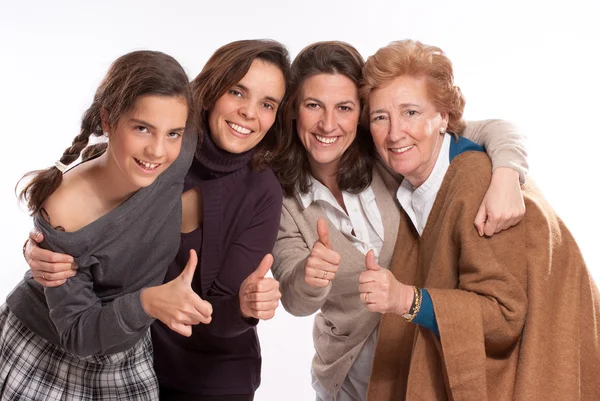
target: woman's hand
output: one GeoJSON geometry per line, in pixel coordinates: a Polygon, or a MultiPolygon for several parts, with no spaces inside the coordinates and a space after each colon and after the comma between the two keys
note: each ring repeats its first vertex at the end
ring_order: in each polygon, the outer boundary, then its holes
{"type": "Polygon", "coordinates": [[[256,270],[242,282],[239,293],[240,305],[240,310],[243,317],[247,319],[252,318],[264,320],[268,320],[273,317],[278,306],[281,295],[279,288],[279,282],[273,278],[265,277],[271,267],[273,262],[273,258],[271,254],[267,254],[263,259],[256,270]]]}
{"type": "Polygon", "coordinates": [[[44,242],[43,234],[34,229],[29,233],[29,237],[23,249],[25,259],[31,269],[34,280],[46,287],[55,287],[63,284],[69,278],[75,276],[77,267],[72,256],[60,253],[56,253],[39,247],[39,243],[44,242]]]}
{"type": "Polygon", "coordinates": [[[474,222],[480,236],[484,235],[489,236],[516,225],[523,217],[525,213],[525,206],[521,189],[518,172],[508,167],[499,167],[494,170],[489,188],[485,195],[474,222]]]}
{"type": "Polygon", "coordinates": [[[403,284],[396,280],[392,273],[388,270],[381,267],[376,263],[373,250],[369,250],[365,258],[367,270],[361,273],[359,277],[359,284],[360,298],[369,311],[384,313],[392,312],[401,315],[408,312],[412,304],[414,296],[414,291],[412,287],[403,284]]]}
{"type": "Polygon", "coordinates": [[[159,286],[146,288],[142,291],[141,296],[142,304],[147,314],[152,317],[161,321],[172,330],[182,335],[189,337],[192,333],[192,325],[196,325],[200,323],[208,324],[212,319],[212,305],[208,302],[200,298],[193,290],[191,285],[197,263],[197,255],[194,250],[190,250],[190,257],[184,269],[180,275],[168,283],[159,286]]]}
{"type": "Polygon", "coordinates": [[[327,287],[334,278],[341,262],[341,258],[339,254],[333,250],[329,240],[328,229],[325,220],[319,218],[317,225],[318,240],[314,244],[305,266],[305,282],[314,287],[327,287]]]}

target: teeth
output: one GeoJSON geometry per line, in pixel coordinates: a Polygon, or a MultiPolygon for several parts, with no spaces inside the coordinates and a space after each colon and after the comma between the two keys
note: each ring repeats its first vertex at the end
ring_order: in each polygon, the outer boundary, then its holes
{"type": "Polygon", "coordinates": [[[149,170],[155,169],[155,168],[159,166],[159,164],[157,163],[151,163],[142,161],[138,159],[135,159],[138,164],[144,167],[149,170]]]}
{"type": "Polygon", "coordinates": [[[390,150],[394,153],[399,153],[397,154],[403,153],[407,151],[413,147],[415,145],[409,145],[411,146],[407,146],[399,148],[391,148],[390,150]]]}
{"type": "Polygon", "coordinates": [[[250,134],[253,131],[251,130],[246,128],[230,122],[228,122],[228,125],[235,131],[241,134],[246,135],[250,134]]]}
{"type": "Polygon", "coordinates": [[[320,135],[315,135],[318,141],[327,144],[331,144],[337,141],[338,137],[331,137],[331,138],[319,136],[320,135]]]}

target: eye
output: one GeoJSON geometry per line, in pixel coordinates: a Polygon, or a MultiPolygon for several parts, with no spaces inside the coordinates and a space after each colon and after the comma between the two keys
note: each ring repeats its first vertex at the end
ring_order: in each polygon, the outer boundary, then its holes
{"type": "Polygon", "coordinates": [[[244,95],[239,90],[235,89],[230,89],[228,93],[234,96],[238,97],[242,97],[244,95]]]}
{"type": "Polygon", "coordinates": [[[169,138],[177,139],[182,137],[182,134],[178,132],[170,132],[168,135],[169,138]]]}
{"type": "Polygon", "coordinates": [[[416,110],[406,110],[406,112],[405,112],[407,116],[412,117],[413,117],[419,114],[416,110]]]}
{"type": "Polygon", "coordinates": [[[387,116],[383,115],[377,115],[372,118],[372,122],[378,122],[387,120],[387,116]]]}
{"type": "Polygon", "coordinates": [[[270,110],[274,110],[275,108],[273,104],[266,102],[264,104],[263,102],[263,107],[264,107],[270,110]]]}
{"type": "Polygon", "coordinates": [[[148,128],[146,126],[138,125],[139,126],[135,126],[135,129],[140,132],[145,133],[149,132],[148,128]]]}
{"type": "Polygon", "coordinates": [[[345,112],[352,111],[352,108],[349,106],[345,105],[341,105],[340,107],[339,105],[339,110],[345,112]]]}
{"type": "Polygon", "coordinates": [[[309,109],[313,109],[314,110],[319,108],[320,106],[319,104],[315,103],[309,103],[305,104],[305,107],[309,109]]]}

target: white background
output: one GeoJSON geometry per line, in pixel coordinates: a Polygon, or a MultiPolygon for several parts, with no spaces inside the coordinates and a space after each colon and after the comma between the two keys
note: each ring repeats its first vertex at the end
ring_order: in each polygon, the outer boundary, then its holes
{"type": "MultiPolygon", "coordinates": [[[[17,205],[13,187],[23,172],[52,165],[77,133],[81,116],[91,102],[95,90],[113,59],[134,49],[157,49],[177,57],[192,79],[215,49],[230,41],[249,38],[273,38],[287,45],[293,57],[306,45],[319,40],[344,40],[354,45],[365,57],[394,39],[411,38],[442,47],[454,62],[456,81],[467,97],[467,119],[504,118],[517,122],[529,139],[531,175],[573,232],[597,281],[600,281],[600,256],[596,231],[600,221],[595,193],[600,128],[600,71],[598,64],[600,45],[599,12],[596,0],[544,1],[460,2],[348,1],[205,1],[51,1],[43,0],[19,1],[0,0],[0,123],[2,143],[0,162],[0,248],[4,262],[0,272],[0,298],[4,298],[26,270],[20,249],[32,223],[24,208],[17,205]]],[[[308,371],[312,355],[311,318],[293,318],[281,308],[273,320],[259,324],[263,355],[263,379],[256,400],[309,400],[313,398],[308,371]]]]}

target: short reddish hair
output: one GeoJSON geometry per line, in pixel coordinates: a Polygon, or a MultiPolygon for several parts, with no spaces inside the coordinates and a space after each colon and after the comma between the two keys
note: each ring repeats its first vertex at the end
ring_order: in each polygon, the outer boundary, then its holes
{"type": "Polygon", "coordinates": [[[429,99],[440,113],[448,113],[449,117],[448,129],[456,134],[461,134],[467,124],[462,119],[465,103],[465,99],[459,87],[455,86],[452,65],[451,61],[439,47],[431,46],[412,40],[403,40],[393,42],[377,51],[373,56],[369,57],[363,69],[363,77],[361,83],[360,94],[365,106],[362,115],[362,123],[368,128],[369,102],[369,96],[372,90],[381,87],[400,76],[426,77],[426,85],[429,99]]]}

